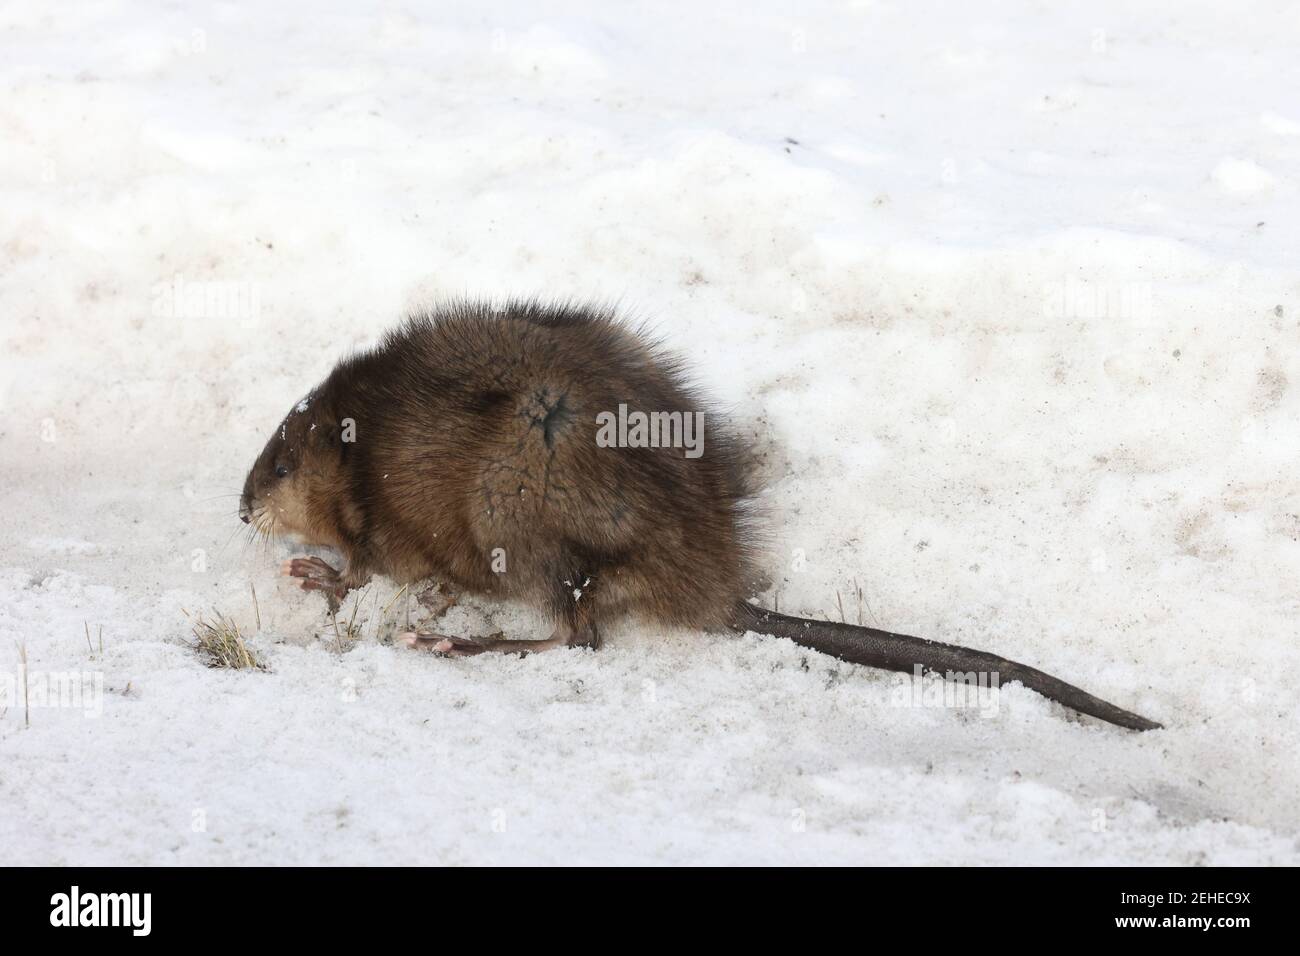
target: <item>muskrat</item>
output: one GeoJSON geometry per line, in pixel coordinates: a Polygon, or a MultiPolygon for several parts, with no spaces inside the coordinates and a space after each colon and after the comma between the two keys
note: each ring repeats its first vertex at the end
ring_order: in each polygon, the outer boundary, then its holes
{"type": "Polygon", "coordinates": [[[793,617],[750,604],[760,549],[749,503],[754,490],[753,451],[702,402],[678,363],[649,338],[605,309],[523,302],[494,305],[466,302],[417,313],[370,350],[346,358],[281,421],[246,476],[240,516],[264,535],[292,534],[307,544],[333,547],[347,560],[342,572],[317,557],[291,559],[283,567],[304,589],[323,591],[332,604],[377,573],[401,583],[433,581],[445,587],[444,608],[462,592],[524,601],[543,610],[556,627],[547,640],[456,637],[417,631],[403,635],[407,645],[455,657],[495,651],[525,653],[559,647],[600,647],[603,623],[632,612],[664,625],[776,635],[845,661],[901,671],[992,675],[999,682],[1016,681],[1074,710],[1141,731],[1161,726],[1033,668],[991,654],[862,626],[793,617]]]}

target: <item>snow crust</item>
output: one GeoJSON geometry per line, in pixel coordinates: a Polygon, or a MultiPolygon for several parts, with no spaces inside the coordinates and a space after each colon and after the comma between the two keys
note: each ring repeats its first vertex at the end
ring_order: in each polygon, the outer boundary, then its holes
{"type": "MultiPolygon", "coordinates": [[[[9,863],[999,863],[1296,864],[1300,749],[1299,219],[1300,27],[1286,4],[1096,3],[1078,7],[875,2],[538,6],[500,1],[365,7],[347,3],[10,5],[0,27],[0,452],[5,526],[0,538],[0,795],[0,842],[9,863]],[[616,301],[687,355],[703,385],[763,451],[772,591],[786,612],[864,622],[995,651],[1046,669],[1168,726],[1141,736],[1081,719],[1014,685],[988,709],[924,705],[891,675],[843,665],[776,640],[618,627],[599,651],[445,661],[384,644],[377,614],[397,593],[386,581],[362,595],[363,640],[343,651],[318,601],[274,577],[284,550],[244,546],[236,499],[247,467],[288,410],[346,351],[371,342],[408,309],[445,297],[527,295],[616,301]],[[195,613],[228,613],[270,665],[266,672],[208,670],[186,643],[195,613]],[[19,647],[38,700],[25,727],[19,647]]],[[[519,609],[479,605],[451,612],[447,626],[528,636],[541,627],[519,609]]]]}

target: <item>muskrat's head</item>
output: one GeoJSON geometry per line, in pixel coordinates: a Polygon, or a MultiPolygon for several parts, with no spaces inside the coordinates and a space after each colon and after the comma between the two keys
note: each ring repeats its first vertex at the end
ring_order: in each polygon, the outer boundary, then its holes
{"type": "Polygon", "coordinates": [[[310,394],[292,408],[274,432],[248,473],[241,498],[240,518],[266,536],[293,535],[308,544],[340,546],[341,531],[338,525],[341,496],[345,493],[349,437],[327,404],[310,394]]]}

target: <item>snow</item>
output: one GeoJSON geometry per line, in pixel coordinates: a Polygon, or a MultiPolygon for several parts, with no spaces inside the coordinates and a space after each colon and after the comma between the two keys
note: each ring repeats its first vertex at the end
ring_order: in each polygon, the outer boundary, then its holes
{"type": "Polygon", "coordinates": [[[1216,183],[1226,192],[1232,194],[1250,194],[1262,192],[1270,189],[1276,184],[1276,178],[1270,173],[1251,160],[1230,158],[1222,161],[1215,169],[1213,176],[1216,183]]]}
{"type": "MultiPolygon", "coordinates": [[[[1300,272],[1299,24],[1285,3],[1261,3],[1247,16],[1212,3],[964,4],[527,5],[501,1],[359,9],[355,4],[86,4],[7,7],[0,36],[0,431],[6,519],[0,547],[0,838],[10,863],[1040,863],[1297,864],[1300,790],[1300,482],[1300,272]],[[409,307],[463,294],[610,300],[669,339],[763,454],[772,599],[785,611],[850,619],[991,650],[1034,664],[1168,726],[1143,736],[1078,718],[1013,684],[967,708],[769,638],[661,632],[633,621],[609,631],[601,651],[446,660],[382,643],[379,614],[398,592],[383,580],[364,594],[356,645],[337,639],[318,599],[275,577],[286,547],[245,546],[235,507],[246,469],[292,404],[348,350],[374,340],[409,307]],[[268,672],[209,670],[186,644],[193,615],[217,610],[238,621],[268,672]],[[31,707],[21,704],[19,648],[26,651],[31,707]]],[[[527,636],[541,627],[522,610],[477,604],[449,612],[446,627],[527,636]]]]}

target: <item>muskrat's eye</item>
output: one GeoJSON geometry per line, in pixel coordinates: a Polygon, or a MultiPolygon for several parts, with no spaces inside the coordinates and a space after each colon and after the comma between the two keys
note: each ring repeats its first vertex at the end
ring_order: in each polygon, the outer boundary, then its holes
{"type": "Polygon", "coordinates": [[[287,476],[289,472],[288,466],[281,464],[276,466],[275,471],[276,477],[283,478],[287,476]]]}

